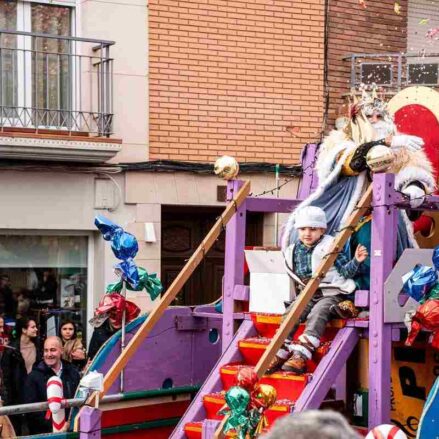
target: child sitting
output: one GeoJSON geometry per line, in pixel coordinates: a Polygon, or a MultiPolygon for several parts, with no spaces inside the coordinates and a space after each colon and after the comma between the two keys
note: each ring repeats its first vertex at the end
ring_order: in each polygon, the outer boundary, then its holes
{"type": "MultiPolygon", "coordinates": [[[[313,352],[320,344],[320,339],[330,318],[341,314],[338,305],[346,299],[346,295],[353,293],[356,287],[352,279],[361,264],[368,256],[367,250],[363,245],[358,245],[353,259],[349,261],[345,253],[340,253],[334,263],[320,283],[320,287],[305,308],[300,318],[299,323],[306,321],[306,326],[303,334],[299,336],[297,341],[286,340],[269,367],[268,374],[280,368],[284,371],[294,372],[298,374],[306,372],[306,361],[311,359],[313,352]]],[[[316,274],[316,270],[325,256],[329,253],[334,237],[325,234],[327,224],[325,212],[320,208],[313,206],[306,206],[296,212],[295,227],[298,233],[298,240],[287,248],[284,255],[287,271],[292,278],[299,293],[303,290],[309,280],[316,274]]],[[[290,335],[294,334],[297,324],[290,335]]],[[[291,304],[286,313],[290,310],[291,304]]]]}

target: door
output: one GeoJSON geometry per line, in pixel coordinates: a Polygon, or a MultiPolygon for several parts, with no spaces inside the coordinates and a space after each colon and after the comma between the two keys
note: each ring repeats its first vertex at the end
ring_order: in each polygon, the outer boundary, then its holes
{"type": "MultiPolygon", "coordinates": [[[[223,208],[209,207],[194,207],[162,206],[161,279],[166,290],[195,251],[202,240],[207,234],[216,221],[219,215],[223,212],[223,208]]],[[[222,292],[222,280],[224,271],[225,233],[223,232],[193,274],[175,300],[174,305],[194,305],[210,303],[218,299],[222,292]]],[[[248,213],[247,221],[246,245],[262,245],[263,215],[256,213],[248,213]]]]}

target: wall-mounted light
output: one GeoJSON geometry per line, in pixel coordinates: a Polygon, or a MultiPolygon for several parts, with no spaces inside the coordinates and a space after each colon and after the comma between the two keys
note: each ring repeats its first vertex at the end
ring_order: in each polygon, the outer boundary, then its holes
{"type": "Polygon", "coordinates": [[[145,242],[154,243],[157,241],[154,227],[154,223],[150,222],[146,223],[144,223],[144,240],[145,242]]]}

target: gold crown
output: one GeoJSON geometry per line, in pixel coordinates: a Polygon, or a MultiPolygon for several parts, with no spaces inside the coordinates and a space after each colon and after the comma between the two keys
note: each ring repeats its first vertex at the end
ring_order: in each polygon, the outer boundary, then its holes
{"type": "Polygon", "coordinates": [[[360,109],[367,116],[372,116],[374,113],[383,116],[389,116],[388,107],[383,95],[379,97],[378,90],[375,84],[370,87],[370,92],[368,91],[366,86],[362,85],[359,90],[361,93],[361,97],[359,100],[354,89],[351,92],[351,107],[355,108],[357,113],[360,109]]]}

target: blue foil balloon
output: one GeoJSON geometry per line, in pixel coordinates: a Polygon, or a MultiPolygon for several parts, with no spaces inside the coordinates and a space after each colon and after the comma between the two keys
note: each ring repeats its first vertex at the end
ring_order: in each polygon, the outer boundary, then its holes
{"type": "Polygon", "coordinates": [[[438,280],[438,276],[435,270],[431,267],[425,266],[426,265],[417,264],[411,271],[407,273],[402,277],[403,283],[403,289],[408,295],[414,299],[419,302],[428,292],[435,284],[438,280]]]}
{"type": "Polygon", "coordinates": [[[432,260],[434,266],[437,272],[438,270],[439,272],[439,246],[438,246],[434,249],[433,253],[432,260]]]}
{"type": "Polygon", "coordinates": [[[120,270],[122,279],[130,284],[134,289],[138,288],[139,284],[139,275],[137,267],[133,260],[130,258],[120,263],[115,266],[116,270],[120,270]]]}
{"type": "Polygon", "coordinates": [[[118,259],[125,260],[129,258],[134,258],[138,251],[138,246],[137,239],[133,235],[126,232],[116,233],[113,238],[111,246],[114,254],[118,259]]]}
{"type": "Polygon", "coordinates": [[[108,241],[112,240],[115,234],[119,234],[123,233],[123,229],[119,226],[101,215],[97,215],[95,218],[95,225],[99,230],[102,234],[104,239],[108,241]]]}
{"type": "Polygon", "coordinates": [[[102,234],[104,239],[112,242],[111,246],[114,254],[117,258],[124,261],[129,258],[134,258],[138,251],[138,246],[137,239],[131,234],[126,232],[119,226],[101,215],[95,217],[95,224],[96,226],[102,234]]]}

